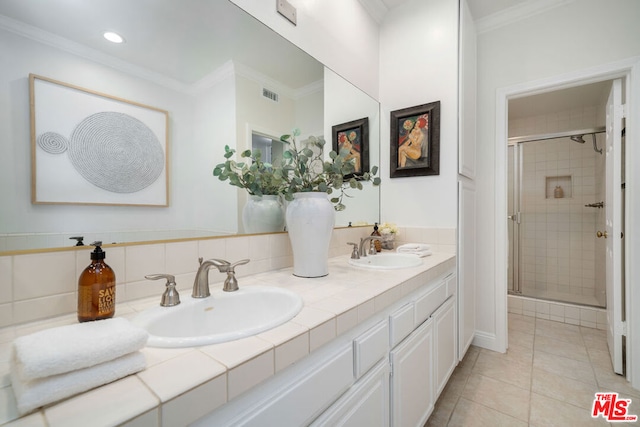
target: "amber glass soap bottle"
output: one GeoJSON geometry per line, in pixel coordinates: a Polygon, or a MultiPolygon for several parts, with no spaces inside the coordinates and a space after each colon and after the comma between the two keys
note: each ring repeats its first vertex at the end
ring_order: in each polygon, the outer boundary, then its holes
{"type": "Polygon", "coordinates": [[[106,254],[101,248],[102,242],[97,241],[90,244],[96,247],[91,254],[91,264],[85,268],[79,278],[78,285],[78,318],[79,322],[83,322],[104,319],[113,317],[115,310],[115,273],[104,261],[106,254]]]}

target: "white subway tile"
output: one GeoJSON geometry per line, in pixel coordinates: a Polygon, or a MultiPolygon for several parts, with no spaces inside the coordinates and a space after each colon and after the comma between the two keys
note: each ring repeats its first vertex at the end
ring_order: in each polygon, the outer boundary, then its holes
{"type": "Polygon", "coordinates": [[[225,373],[226,369],[222,364],[214,360],[210,357],[197,350],[194,350],[150,367],[136,375],[152,390],[154,394],[160,398],[161,402],[166,402],[196,387],[201,384],[203,380],[207,380],[215,378],[225,373]],[[173,375],[177,371],[181,372],[179,376],[173,375]]]}
{"type": "Polygon", "coordinates": [[[14,302],[14,321],[16,324],[30,322],[38,320],[77,312],[77,298],[76,293],[65,293],[61,294],[19,301],[14,302]]]}
{"type": "Polygon", "coordinates": [[[221,375],[201,385],[196,388],[165,403],[161,407],[163,427],[171,427],[181,425],[187,425],[197,420],[216,408],[221,406],[227,402],[227,375],[221,375]]]}
{"type": "Polygon", "coordinates": [[[171,242],[165,244],[166,268],[165,266],[164,274],[178,275],[191,272],[195,272],[198,268],[198,241],[186,241],[184,242],[171,242]]]}
{"type": "Polygon", "coordinates": [[[142,245],[128,246],[125,248],[126,260],[126,282],[140,281],[145,280],[145,275],[166,273],[165,244],[153,244],[151,245],[142,245]]]}
{"type": "Polygon", "coordinates": [[[0,303],[7,303],[13,301],[13,269],[12,265],[13,257],[9,256],[0,256],[0,303]]]}
{"type": "Polygon", "coordinates": [[[22,255],[14,257],[13,266],[13,293],[15,300],[22,300],[73,292],[77,290],[76,261],[75,251],[58,252],[22,255]]]}
{"type": "Polygon", "coordinates": [[[71,425],[83,426],[94,425],[98,419],[104,425],[118,425],[133,418],[138,414],[151,410],[158,405],[158,400],[137,376],[130,376],[71,398],[44,410],[45,417],[50,427],[65,427],[71,425]],[[82,407],[82,411],[77,410],[82,407]]]}
{"type": "Polygon", "coordinates": [[[274,361],[274,351],[271,350],[229,371],[227,376],[228,386],[228,400],[232,399],[270,377],[274,375],[275,366],[274,361]]]}

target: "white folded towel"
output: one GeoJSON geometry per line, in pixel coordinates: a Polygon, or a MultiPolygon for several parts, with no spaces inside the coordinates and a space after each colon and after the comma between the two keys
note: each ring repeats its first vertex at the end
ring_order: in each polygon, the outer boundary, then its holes
{"type": "Polygon", "coordinates": [[[414,254],[420,257],[424,257],[432,255],[432,253],[430,249],[430,245],[426,244],[414,243],[409,243],[407,244],[401,245],[395,250],[399,253],[414,254]]]}
{"type": "Polygon", "coordinates": [[[430,245],[426,244],[416,243],[407,243],[409,244],[405,244],[398,246],[397,251],[397,252],[402,253],[412,253],[418,251],[418,252],[422,251],[426,251],[431,250],[430,245]]]}
{"type": "Polygon", "coordinates": [[[137,351],[113,360],[91,367],[66,373],[24,382],[18,377],[15,365],[11,364],[10,374],[18,411],[24,415],[40,407],[108,383],[143,370],[147,364],[143,352],[137,351]]]}
{"type": "Polygon", "coordinates": [[[13,342],[12,359],[16,367],[16,373],[22,382],[64,373],[100,364],[120,357],[138,350],[144,347],[148,338],[148,333],[142,328],[133,325],[126,319],[120,318],[101,320],[76,324],[48,329],[18,338],[13,342]]]}

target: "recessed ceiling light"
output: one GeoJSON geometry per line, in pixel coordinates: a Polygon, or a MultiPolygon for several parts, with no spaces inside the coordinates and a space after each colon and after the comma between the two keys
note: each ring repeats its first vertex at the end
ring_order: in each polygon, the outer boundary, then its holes
{"type": "Polygon", "coordinates": [[[114,32],[110,31],[106,31],[103,33],[103,37],[107,40],[114,43],[122,43],[124,42],[124,38],[118,34],[114,32]]]}

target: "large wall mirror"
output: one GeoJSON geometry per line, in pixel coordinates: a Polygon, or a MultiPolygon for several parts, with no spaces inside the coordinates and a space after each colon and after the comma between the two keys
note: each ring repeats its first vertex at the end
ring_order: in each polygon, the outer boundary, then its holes
{"type": "MultiPolygon", "coordinates": [[[[0,147],[3,153],[0,157],[0,255],[19,250],[74,246],[70,237],[82,235],[86,244],[94,240],[121,243],[238,234],[244,232],[240,216],[247,193],[213,177],[212,168],[223,160],[225,144],[241,151],[251,147],[255,135],[265,144],[296,127],[306,135],[323,136],[331,150],[333,126],[364,118],[369,120],[370,165],[379,165],[379,103],[227,0],[142,0],[96,0],[88,2],[71,2],[64,0],[3,0],[0,4],[0,42],[5,60],[0,68],[0,147]],[[29,96],[29,74],[41,76],[98,93],[168,111],[168,139],[169,207],[31,203],[31,131],[29,96]],[[101,38],[105,29],[121,33],[125,43],[113,44],[101,38]]],[[[336,226],[379,221],[379,188],[366,185],[364,191],[350,192],[346,210],[337,214],[336,226]]],[[[59,170],[67,172],[73,165],[62,162],[59,170]]]]}

